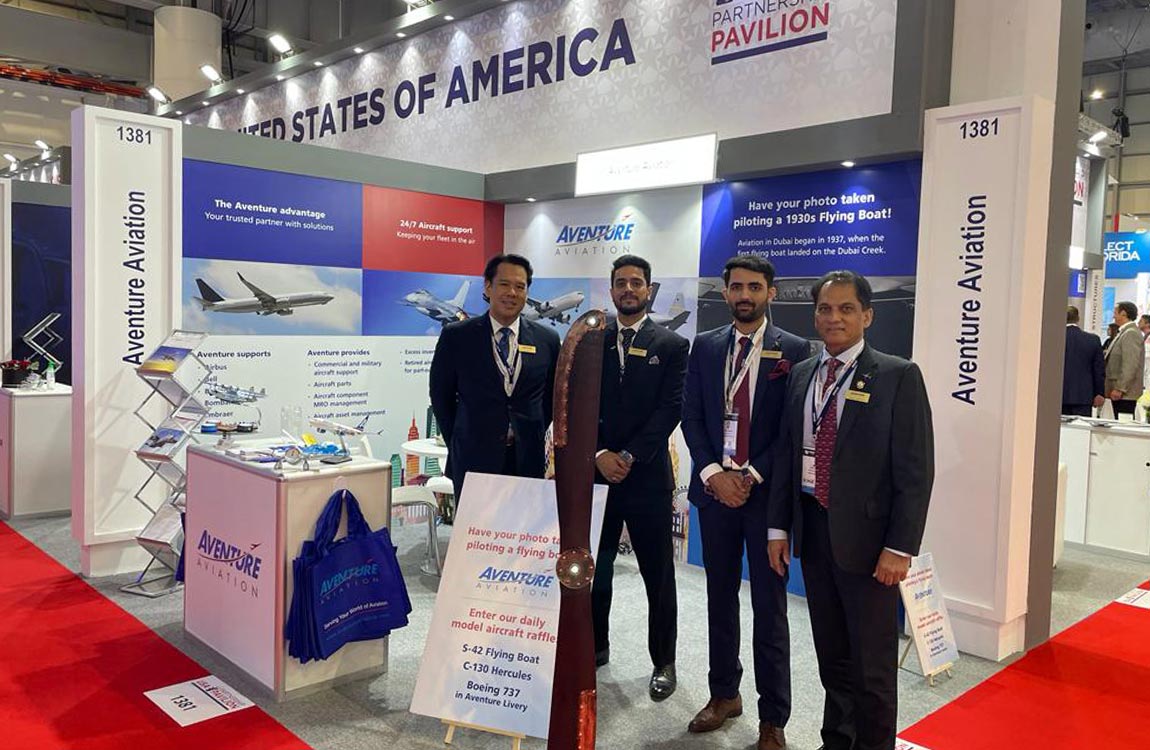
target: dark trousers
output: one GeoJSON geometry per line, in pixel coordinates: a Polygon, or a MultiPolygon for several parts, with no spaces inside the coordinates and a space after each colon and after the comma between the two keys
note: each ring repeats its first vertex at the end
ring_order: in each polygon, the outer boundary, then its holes
{"type": "Polygon", "coordinates": [[[1062,406],[1062,415],[1070,416],[1091,417],[1092,415],[1092,404],[1081,405],[1069,404],[1064,403],[1062,406]]]}
{"type": "Polygon", "coordinates": [[[788,722],[791,706],[790,652],[785,581],[769,568],[767,552],[766,500],[758,496],[739,508],[731,509],[715,501],[698,508],[707,589],[709,656],[709,685],[711,697],[729,699],[738,694],[743,668],[739,657],[740,645],[739,595],[742,581],[744,547],[749,567],[753,620],[752,649],[760,720],[782,726],[788,722]]]}
{"type": "Polygon", "coordinates": [[[1122,414],[1128,414],[1133,415],[1135,411],[1136,400],[1118,400],[1112,402],[1115,415],[1122,414]]]}
{"type": "Polygon", "coordinates": [[[609,487],[591,597],[596,652],[603,651],[609,647],[609,619],[612,600],[613,568],[624,522],[627,528],[646,591],[648,606],[648,649],[654,668],[660,668],[674,664],[677,634],[677,601],[672,533],[673,503],[671,490],[627,490],[616,485],[609,487]]]}
{"type": "Polygon", "coordinates": [[[811,497],[803,497],[804,535],[801,561],[820,676],[826,694],[821,734],[826,750],[894,750],[897,725],[898,587],[881,585],[871,575],[846,572],[837,566],[832,555],[827,513],[811,497]]]}

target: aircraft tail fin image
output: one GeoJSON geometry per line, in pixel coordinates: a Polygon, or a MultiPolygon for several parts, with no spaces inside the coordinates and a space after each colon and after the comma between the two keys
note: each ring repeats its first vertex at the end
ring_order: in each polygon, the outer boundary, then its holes
{"type": "Polygon", "coordinates": [[[672,303],[667,313],[672,317],[675,317],[682,313],[685,309],[684,302],[684,298],[682,293],[677,293],[673,299],[672,303]]]}
{"type": "Polygon", "coordinates": [[[224,298],[204,281],[200,278],[196,278],[196,283],[200,292],[200,298],[198,298],[205,310],[210,304],[222,301],[224,298]]]}
{"type": "Polygon", "coordinates": [[[471,280],[465,280],[462,284],[457,294],[452,300],[452,304],[459,308],[462,308],[464,304],[471,285],[471,280]]]}
{"type": "Polygon", "coordinates": [[[647,311],[649,312],[653,311],[656,300],[659,292],[660,286],[660,282],[650,282],[650,296],[647,305],[647,311]]]}

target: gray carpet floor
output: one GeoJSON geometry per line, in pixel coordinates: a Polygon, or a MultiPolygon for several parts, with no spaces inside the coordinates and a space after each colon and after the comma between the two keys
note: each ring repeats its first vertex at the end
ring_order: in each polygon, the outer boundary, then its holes
{"type": "MultiPolygon", "coordinates": [[[[129,576],[91,580],[91,584],[208,670],[255,699],[270,714],[317,750],[442,749],[443,731],[438,721],[407,712],[439,581],[418,571],[424,555],[423,526],[408,526],[393,530],[414,607],[410,625],[391,636],[388,673],[280,704],[261,700],[244,675],[183,634],[181,593],[154,601],[120,593],[119,587],[133,579],[129,576]]],[[[633,557],[625,556],[617,564],[612,630],[612,662],[599,671],[599,749],[612,750],[628,748],[712,750],[753,747],[758,734],[749,644],[745,635],[742,650],[746,667],[742,692],[748,711],[722,729],[709,735],[688,735],[685,726],[707,699],[705,583],[702,569],[683,564],[677,570],[679,606],[678,691],[668,700],[657,705],[646,697],[650,666],[646,653],[646,607],[642,584],[633,557]]],[[[1080,620],[1150,576],[1149,565],[1068,548],[1055,574],[1053,630],[1058,631],[1080,620]]],[[[805,602],[792,596],[789,611],[791,625],[793,712],[786,730],[791,750],[817,750],[822,701],[805,602]]],[[[910,670],[900,671],[900,727],[907,727],[1005,666],[966,656],[958,663],[952,679],[942,678],[933,688],[910,670]]],[[[71,570],[78,570],[80,552],[70,535],[68,518],[16,521],[12,526],[71,570]]],[[[507,749],[508,740],[461,729],[453,745],[464,750],[507,749]]],[[[744,584],[742,615],[744,635],[752,632],[749,593],[744,584]]],[[[543,741],[526,740],[524,747],[542,749],[543,741]]],[[[440,529],[443,545],[449,541],[450,527],[440,529]]],[[[918,668],[913,653],[906,666],[918,668]]]]}

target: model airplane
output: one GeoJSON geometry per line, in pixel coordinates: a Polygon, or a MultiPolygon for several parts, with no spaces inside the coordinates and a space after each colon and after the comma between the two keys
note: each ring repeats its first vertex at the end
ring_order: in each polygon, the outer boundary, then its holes
{"type": "Polygon", "coordinates": [[[253,313],[264,316],[273,314],[283,316],[292,315],[295,307],[324,305],[334,299],[333,294],[321,292],[310,292],[275,295],[269,294],[246,280],[241,274],[236,273],[240,280],[252,293],[254,297],[226,299],[200,278],[195,279],[201,296],[194,297],[204,311],[234,313],[253,313]]]}
{"type": "Polygon", "coordinates": [[[262,398],[266,397],[266,389],[242,388],[216,383],[209,383],[204,387],[207,394],[216,398],[223,402],[231,404],[248,404],[253,403],[262,398]]]}
{"type": "Polygon", "coordinates": [[[414,308],[420,313],[445,326],[450,323],[465,320],[470,316],[462,309],[472,281],[468,280],[463,282],[459,290],[453,299],[446,301],[439,298],[424,289],[419,289],[404,296],[398,303],[414,308]]]}
{"type": "Polygon", "coordinates": [[[522,313],[524,318],[531,321],[547,320],[553,326],[560,324],[568,324],[579,306],[584,303],[584,294],[579,291],[574,291],[546,301],[539,301],[529,297],[522,313]]]}
{"type": "Polygon", "coordinates": [[[679,293],[676,294],[667,313],[656,313],[653,309],[659,290],[659,282],[651,282],[651,293],[647,307],[649,316],[653,322],[674,331],[684,325],[689,317],[690,311],[685,308],[683,294],[679,293]]]}

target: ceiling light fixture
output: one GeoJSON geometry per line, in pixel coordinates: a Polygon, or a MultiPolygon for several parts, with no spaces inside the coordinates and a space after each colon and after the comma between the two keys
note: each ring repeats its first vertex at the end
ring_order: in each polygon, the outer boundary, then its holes
{"type": "Polygon", "coordinates": [[[325,64],[321,61],[317,60],[313,62],[313,66],[317,67],[321,67],[325,64]]]}
{"type": "Polygon", "coordinates": [[[202,106],[209,106],[210,102],[206,100],[201,102],[202,106]]]}
{"type": "Polygon", "coordinates": [[[1107,137],[1107,133],[1100,130],[1092,135],[1088,140],[1092,143],[1097,143],[1103,140],[1107,137]]]}
{"type": "Polygon", "coordinates": [[[14,165],[18,163],[18,159],[10,153],[4,153],[4,158],[14,165]]]}
{"type": "Polygon", "coordinates": [[[277,52],[281,54],[289,54],[292,50],[291,45],[285,37],[278,33],[268,36],[268,41],[277,52]]]}
{"type": "Polygon", "coordinates": [[[240,88],[235,92],[239,95],[242,95],[246,93],[245,89],[241,88],[240,88]]]}
{"type": "Polygon", "coordinates": [[[219,72],[210,64],[205,64],[200,67],[201,73],[214,84],[222,83],[223,79],[219,72]]]}
{"type": "Polygon", "coordinates": [[[445,21],[454,21],[455,17],[452,15],[445,15],[444,18],[445,21]]]}
{"type": "Polygon", "coordinates": [[[275,78],[276,78],[276,80],[281,82],[285,80],[285,76],[277,74],[275,78]]]}
{"type": "Polygon", "coordinates": [[[147,88],[147,93],[156,101],[160,103],[165,103],[169,101],[169,99],[163,91],[154,85],[147,88]]]}
{"type": "Polygon", "coordinates": [[[856,165],[854,161],[847,160],[842,162],[841,161],[841,165],[846,168],[852,168],[856,165]]]}
{"type": "Polygon", "coordinates": [[[525,202],[533,203],[537,201],[537,199],[533,197],[527,197],[525,202]]]}
{"type": "Polygon", "coordinates": [[[396,36],[399,38],[406,38],[407,34],[406,33],[401,31],[402,32],[397,32],[396,36]]]}
{"type": "Polygon", "coordinates": [[[1099,100],[1103,98],[1105,94],[1103,90],[1099,89],[1094,89],[1089,97],[1093,100],[1099,100]]]}
{"type": "Polygon", "coordinates": [[[50,151],[51,147],[44,141],[40,139],[34,140],[34,143],[41,151],[50,151]]]}
{"type": "Polygon", "coordinates": [[[357,54],[362,54],[365,52],[364,48],[356,46],[353,51],[357,54]]]}

